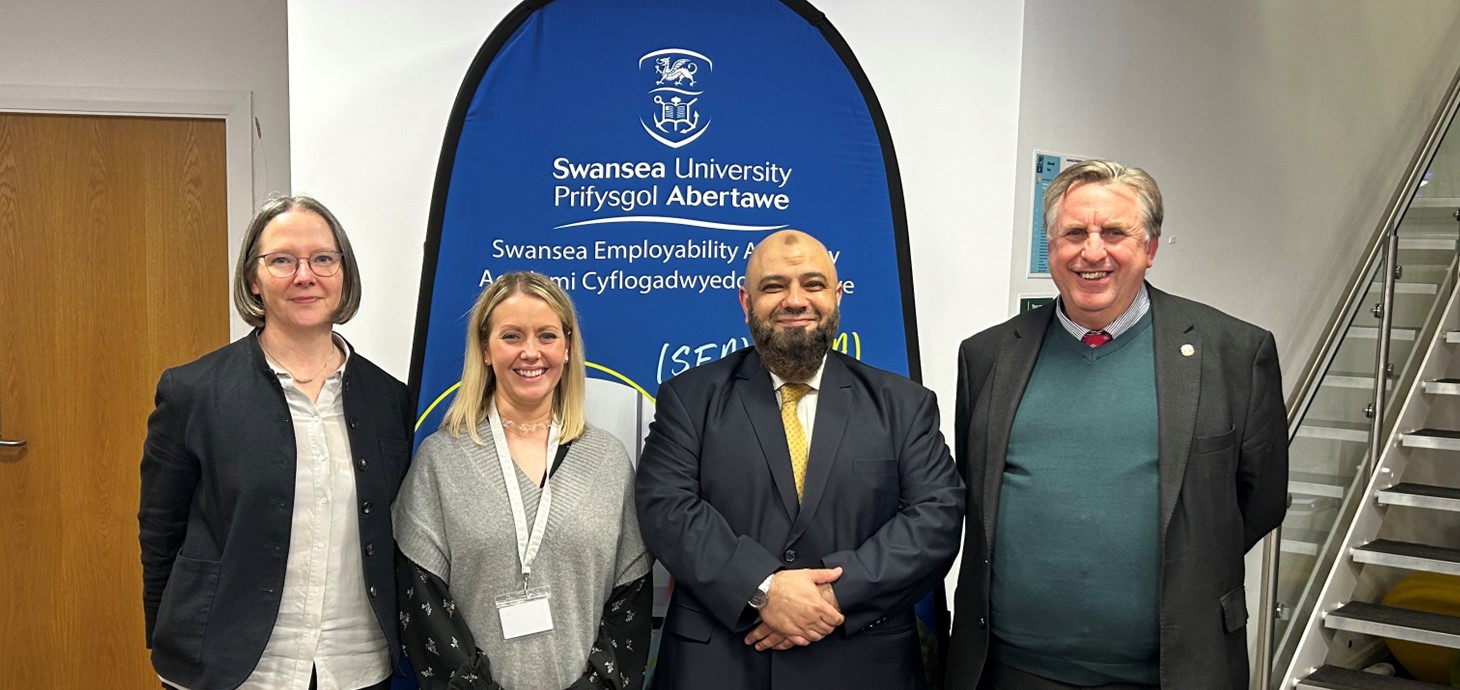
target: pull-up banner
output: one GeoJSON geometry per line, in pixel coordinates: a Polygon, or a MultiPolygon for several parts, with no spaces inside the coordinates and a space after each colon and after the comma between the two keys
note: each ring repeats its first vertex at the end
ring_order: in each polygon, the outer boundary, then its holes
{"type": "Polygon", "coordinates": [[[876,97],[847,45],[818,10],[799,0],[553,0],[522,3],[489,36],[466,75],[448,124],[430,217],[410,382],[420,401],[418,440],[437,428],[460,376],[467,314],[480,291],[503,273],[528,269],[549,275],[571,295],[580,316],[590,377],[587,419],[619,436],[633,455],[641,447],[659,384],[684,370],[751,345],[737,296],[748,254],[765,235],[788,226],[809,232],[829,246],[845,289],[837,348],[875,366],[914,377],[920,377],[904,211],[892,144],[876,97]]]}

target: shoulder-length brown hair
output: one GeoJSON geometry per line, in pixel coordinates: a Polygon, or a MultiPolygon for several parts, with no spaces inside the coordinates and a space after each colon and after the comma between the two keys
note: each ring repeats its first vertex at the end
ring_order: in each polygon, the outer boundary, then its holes
{"type": "Polygon", "coordinates": [[[341,224],[331,211],[318,201],[307,195],[273,197],[264,203],[247,226],[237,259],[233,278],[232,293],[235,308],[244,321],[255,327],[263,327],[266,317],[261,297],[253,293],[251,288],[261,267],[258,261],[258,245],[262,232],[271,221],[286,212],[300,210],[312,212],[320,216],[328,225],[338,250],[343,256],[343,278],[339,305],[332,317],[333,324],[347,323],[357,312],[360,304],[361,284],[357,262],[350,242],[341,224]]]}

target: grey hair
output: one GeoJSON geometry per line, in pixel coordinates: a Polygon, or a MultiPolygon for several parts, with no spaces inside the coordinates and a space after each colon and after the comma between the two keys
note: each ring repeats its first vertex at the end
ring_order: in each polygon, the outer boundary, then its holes
{"type": "Polygon", "coordinates": [[[333,324],[347,323],[357,312],[360,304],[361,284],[357,262],[347,235],[339,221],[329,209],[312,197],[298,195],[273,197],[262,205],[247,226],[235,266],[232,294],[235,308],[244,321],[255,327],[263,327],[266,317],[262,298],[252,292],[251,287],[259,270],[257,250],[260,237],[269,223],[286,212],[300,210],[315,213],[325,221],[331,232],[338,250],[343,256],[343,280],[340,302],[332,318],[333,324]]]}
{"type": "Polygon", "coordinates": [[[1059,207],[1067,193],[1078,184],[1091,183],[1104,184],[1119,183],[1127,185],[1136,191],[1140,207],[1145,238],[1148,243],[1159,239],[1164,215],[1162,196],[1158,186],[1153,177],[1141,169],[1106,160],[1085,160],[1063,171],[1052,180],[1045,192],[1043,207],[1046,241],[1050,239],[1055,227],[1059,207]]]}

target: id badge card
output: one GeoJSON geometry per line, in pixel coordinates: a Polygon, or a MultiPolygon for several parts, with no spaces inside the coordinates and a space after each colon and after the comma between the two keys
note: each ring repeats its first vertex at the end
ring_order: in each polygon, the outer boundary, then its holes
{"type": "Polygon", "coordinates": [[[499,615],[504,638],[508,640],[554,630],[550,608],[550,594],[549,587],[532,587],[525,591],[517,591],[496,597],[495,602],[499,615]]]}

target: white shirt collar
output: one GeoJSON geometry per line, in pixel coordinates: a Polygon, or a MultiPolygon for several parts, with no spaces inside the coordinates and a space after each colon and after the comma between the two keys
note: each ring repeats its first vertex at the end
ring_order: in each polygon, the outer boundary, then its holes
{"type": "MultiPolygon", "coordinates": [[[[1110,335],[1112,339],[1119,337],[1132,328],[1150,309],[1151,304],[1147,287],[1143,282],[1140,291],[1126,310],[1102,331],[1110,335]]],[[[1058,298],[1056,304],[1056,312],[1057,318],[1064,330],[1077,339],[1082,339],[1090,330],[1074,322],[1065,312],[1062,298],[1058,298]]]]}

